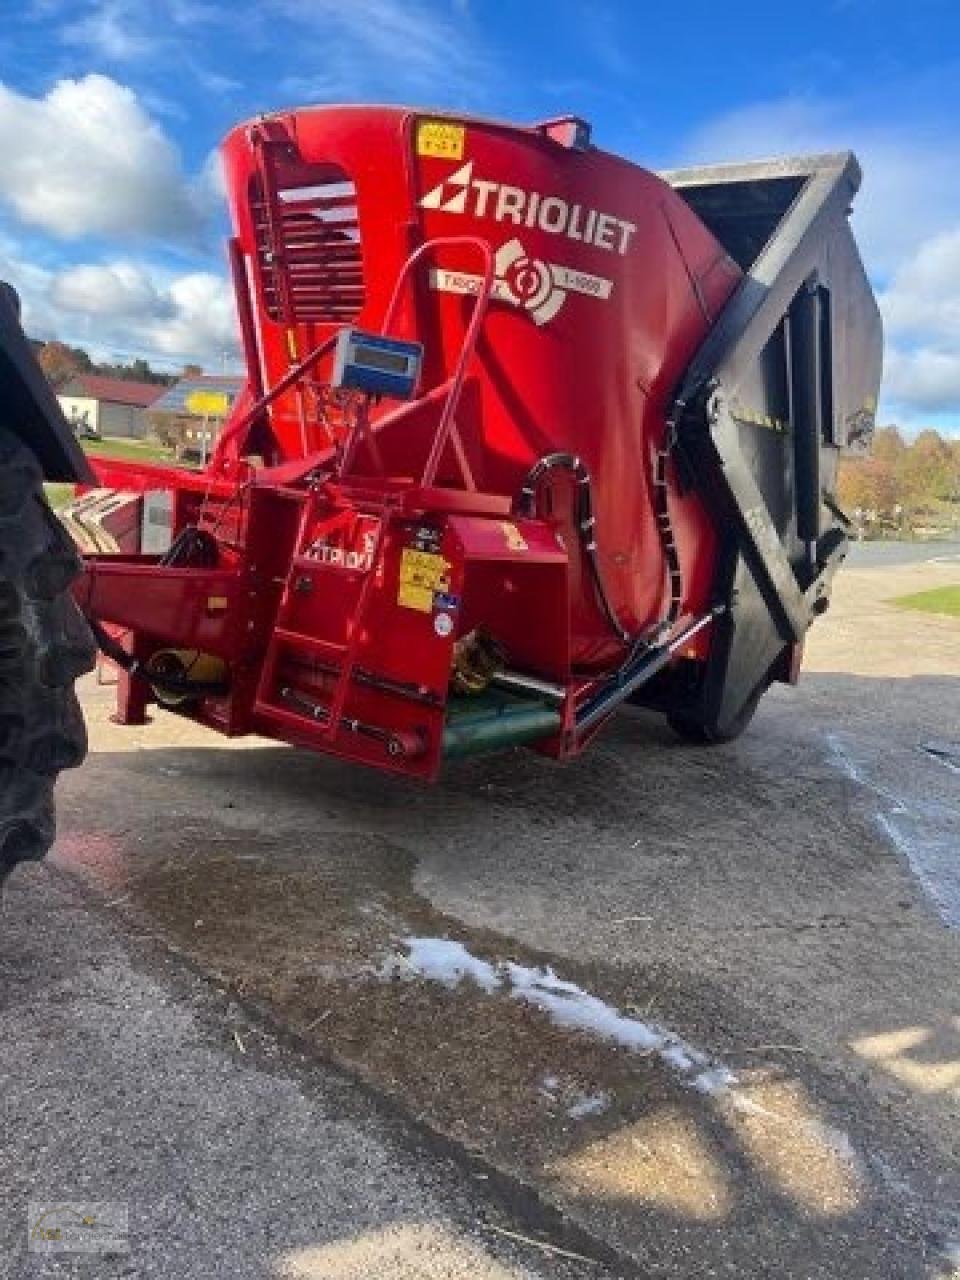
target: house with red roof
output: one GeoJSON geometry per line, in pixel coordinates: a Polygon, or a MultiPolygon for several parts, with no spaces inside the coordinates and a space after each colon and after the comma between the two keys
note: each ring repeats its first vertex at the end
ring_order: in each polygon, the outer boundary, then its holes
{"type": "Polygon", "coordinates": [[[109,438],[125,437],[142,438],[148,434],[147,409],[165,393],[166,386],[79,373],[58,391],[58,399],[65,415],[78,434],[94,434],[109,438]]]}

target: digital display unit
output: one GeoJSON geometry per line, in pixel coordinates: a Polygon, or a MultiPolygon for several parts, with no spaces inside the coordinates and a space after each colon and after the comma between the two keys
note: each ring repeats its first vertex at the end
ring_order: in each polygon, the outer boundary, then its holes
{"type": "Polygon", "coordinates": [[[407,374],[409,367],[409,359],[407,355],[363,345],[357,345],[354,351],[354,358],[357,364],[366,367],[402,374],[407,374]]]}
{"type": "Polygon", "coordinates": [[[386,335],[374,334],[350,327],[343,330],[338,334],[331,382],[333,386],[403,400],[411,399],[415,395],[420,377],[423,353],[422,344],[398,339],[386,335]]]}

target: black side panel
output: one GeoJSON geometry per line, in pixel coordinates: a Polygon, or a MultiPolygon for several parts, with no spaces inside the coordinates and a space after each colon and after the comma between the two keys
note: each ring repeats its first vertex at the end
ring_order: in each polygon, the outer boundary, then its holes
{"type": "Polygon", "coordinates": [[[784,638],[775,626],[771,626],[771,618],[756,576],[745,558],[736,552],[729,567],[728,612],[718,620],[696,719],[714,731],[725,732],[761,684],[765,684],[784,647],[784,638]]]}
{"type": "Polygon", "coordinates": [[[21,328],[15,292],[0,282],[0,424],[15,433],[39,460],[45,480],[94,483],[94,477],[52,390],[37,363],[21,328]]]}
{"type": "Polygon", "coordinates": [[[693,717],[711,729],[724,730],[771,677],[787,670],[780,658],[800,643],[814,618],[826,608],[832,577],[846,550],[846,527],[833,498],[839,451],[872,430],[881,371],[882,339],[880,316],[848,223],[849,207],[861,181],[857,161],[848,153],[663,174],[746,271],[743,280],[692,359],[669,411],[684,474],[692,479],[713,517],[722,545],[714,598],[727,612],[718,623],[693,717]]]}

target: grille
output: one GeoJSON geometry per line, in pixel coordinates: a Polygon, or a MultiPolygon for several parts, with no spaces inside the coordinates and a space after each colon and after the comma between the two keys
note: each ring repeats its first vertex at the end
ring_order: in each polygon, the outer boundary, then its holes
{"type": "Polygon", "coordinates": [[[255,192],[252,205],[258,252],[258,263],[266,308],[271,319],[285,324],[308,323],[344,323],[355,319],[363,306],[365,293],[355,185],[340,171],[334,175],[327,169],[322,180],[278,189],[275,217],[259,191],[255,192]]]}

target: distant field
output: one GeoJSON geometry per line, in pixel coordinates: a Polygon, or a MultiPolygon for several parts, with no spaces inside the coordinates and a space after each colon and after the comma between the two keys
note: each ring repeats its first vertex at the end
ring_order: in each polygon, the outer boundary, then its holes
{"type": "Polygon", "coordinates": [[[941,614],[960,618],[960,586],[945,586],[897,598],[891,602],[903,608],[930,613],[941,614]]]}

